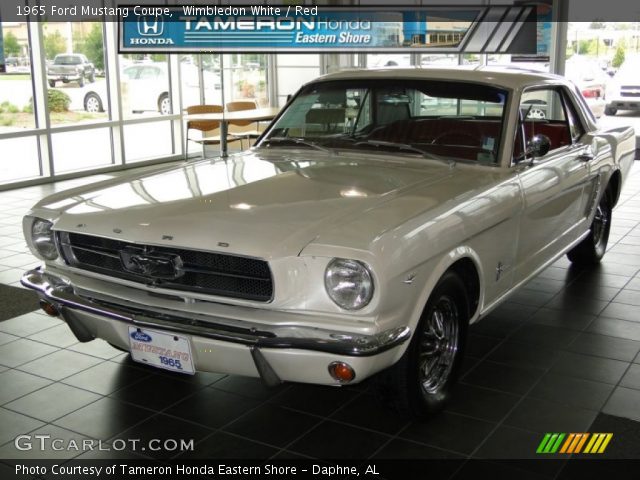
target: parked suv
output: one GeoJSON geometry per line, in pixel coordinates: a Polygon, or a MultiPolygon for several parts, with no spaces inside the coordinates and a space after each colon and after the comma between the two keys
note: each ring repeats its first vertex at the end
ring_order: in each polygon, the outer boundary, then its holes
{"type": "Polygon", "coordinates": [[[627,59],[609,83],[606,96],[607,102],[605,113],[607,115],[615,115],[618,110],[629,110],[640,111],[640,77],[637,75],[640,68],[640,57],[633,56],[627,59]]]}
{"type": "Polygon", "coordinates": [[[76,81],[80,87],[84,87],[85,79],[91,82],[95,82],[95,68],[93,64],[89,62],[85,55],[79,54],[58,54],[54,59],[53,64],[49,65],[47,69],[47,75],[49,86],[54,89],[57,81],[61,81],[68,84],[71,81],[76,81]]]}

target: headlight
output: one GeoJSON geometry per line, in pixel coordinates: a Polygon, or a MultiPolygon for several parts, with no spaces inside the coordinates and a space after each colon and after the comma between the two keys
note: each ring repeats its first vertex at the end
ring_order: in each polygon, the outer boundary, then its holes
{"type": "Polygon", "coordinates": [[[58,256],[58,254],[54,239],[52,228],[52,222],[42,219],[36,218],[33,223],[31,228],[32,242],[33,245],[42,258],[49,260],[55,260],[58,256]]]}
{"type": "Polygon", "coordinates": [[[335,258],[328,265],[325,272],[325,287],[328,294],[335,303],[342,308],[348,310],[356,310],[361,309],[369,303],[372,297],[374,288],[372,275],[368,268],[364,263],[354,260],[335,258]]]}

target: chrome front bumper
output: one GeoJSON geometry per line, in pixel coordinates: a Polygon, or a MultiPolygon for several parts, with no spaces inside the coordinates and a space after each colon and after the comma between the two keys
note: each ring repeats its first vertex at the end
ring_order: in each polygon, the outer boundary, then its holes
{"type": "Polygon", "coordinates": [[[406,327],[395,328],[373,335],[354,335],[307,327],[294,328],[297,336],[290,336],[293,327],[279,328],[241,322],[234,326],[218,323],[203,315],[191,314],[187,317],[181,312],[166,310],[152,310],[145,305],[126,303],[117,303],[112,299],[99,298],[89,294],[79,295],[75,287],[63,279],[45,272],[38,268],[25,273],[21,281],[25,287],[35,290],[43,300],[55,306],[80,341],[90,341],[97,337],[83,323],[81,315],[88,314],[132,326],[155,329],[182,334],[218,342],[232,343],[249,347],[257,370],[262,378],[269,384],[280,383],[260,350],[290,349],[349,357],[372,357],[388,351],[406,342],[410,337],[410,329],[406,327]]]}

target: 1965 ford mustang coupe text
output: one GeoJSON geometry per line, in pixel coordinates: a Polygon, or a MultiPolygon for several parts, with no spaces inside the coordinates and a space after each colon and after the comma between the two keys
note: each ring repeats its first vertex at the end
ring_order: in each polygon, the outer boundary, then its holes
{"type": "Polygon", "coordinates": [[[189,162],[113,179],[49,196],[37,204],[24,219],[24,233],[34,254],[44,260],[44,267],[27,272],[21,282],[39,293],[46,312],[62,317],[81,342],[99,338],[130,352],[134,360],[177,372],[211,371],[259,377],[268,385],[289,381],[342,386],[374,376],[379,395],[394,407],[420,415],[438,411],[449,396],[461,362],[468,325],[482,318],[528,280],[566,252],[573,263],[597,263],[605,253],[612,214],[633,158],[635,141],[633,129],[600,130],[576,87],[557,76],[480,68],[473,70],[389,70],[346,72],[327,75],[302,87],[251,150],[224,158],[189,162]]]}

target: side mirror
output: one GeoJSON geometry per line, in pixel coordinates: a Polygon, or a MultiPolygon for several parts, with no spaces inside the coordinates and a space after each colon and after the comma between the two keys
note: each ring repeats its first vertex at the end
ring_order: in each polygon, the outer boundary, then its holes
{"type": "Polygon", "coordinates": [[[532,137],[529,141],[527,145],[527,153],[534,158],[541,157],[545,155],[549,152],[551,146],[549,137],[545,135],[541,134],[537,134],[532,137]]]}

